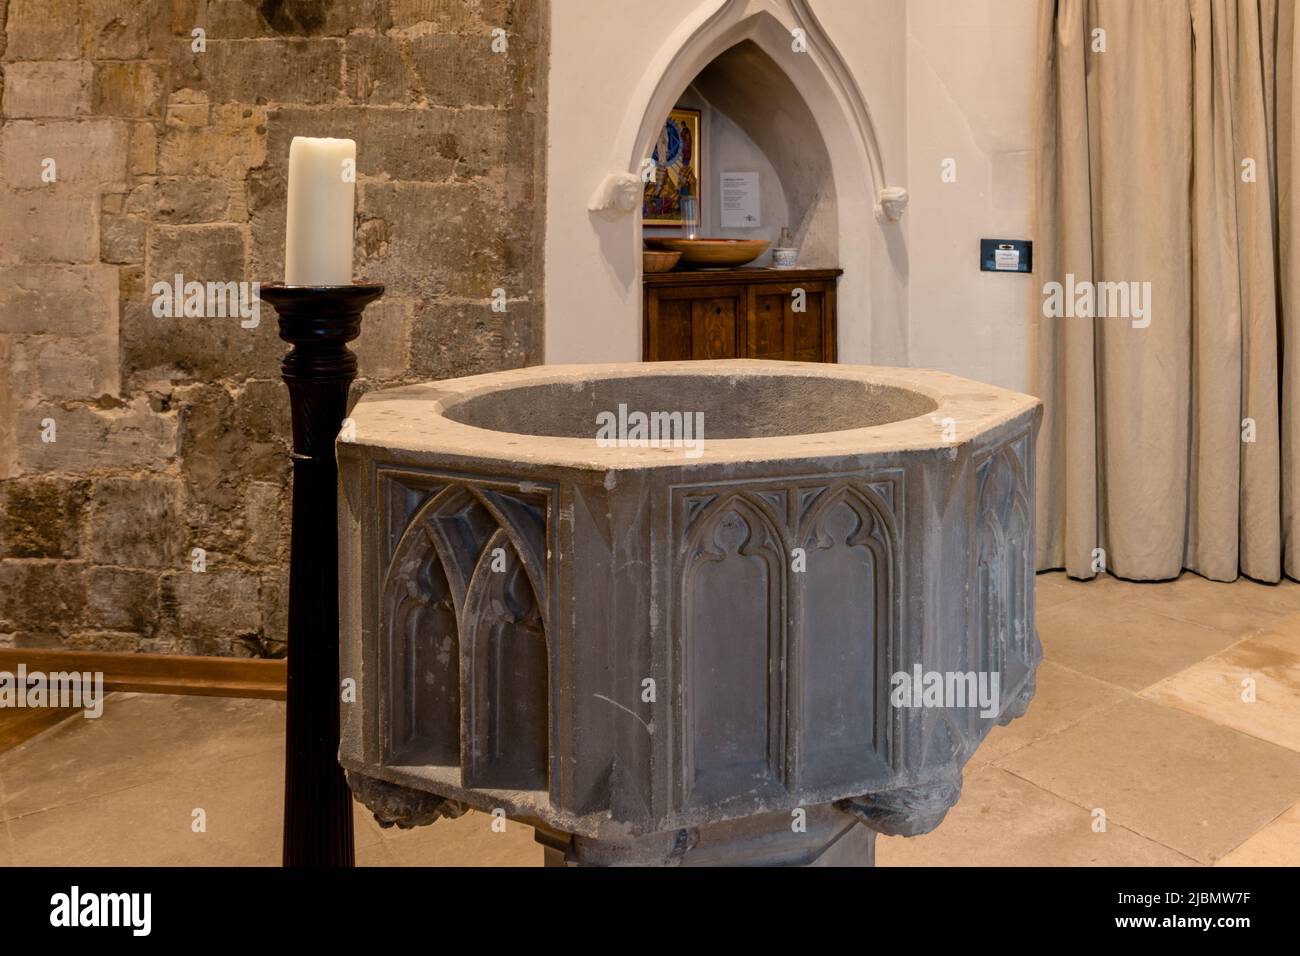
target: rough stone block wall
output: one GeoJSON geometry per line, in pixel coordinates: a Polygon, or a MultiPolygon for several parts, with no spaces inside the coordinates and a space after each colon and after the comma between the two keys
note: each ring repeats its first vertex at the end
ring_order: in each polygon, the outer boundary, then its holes
{"type": "Polygon", "coordinates": [[[286,628],[289,480],[287,396],[277,370],[284,350],[269,305],[256,328],[242,328],[239,318],[157,318],[152,307],[155,281],[278,281],[282,278],[288,149],[293,135],[350,137],[358,147],[355,275],[388,284],[385,297],[365,313],[357,389],[467,374],[540,362],[546,39],[549,10],[540,0],[0,0],[0,600],[0,645],[248,656],[283,654],[286,628]]]}

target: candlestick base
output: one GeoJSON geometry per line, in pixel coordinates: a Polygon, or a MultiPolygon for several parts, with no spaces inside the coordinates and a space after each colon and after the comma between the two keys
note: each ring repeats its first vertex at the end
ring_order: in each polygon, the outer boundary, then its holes
{"type": "Polygon", "coordinates": [[[334,444],[345,417],[349,387],[356,375],[358,361],[346,344],[359,336],[363,309],[384,292],[381,284],[356,283],[345,286],[262,286],[260,296],[278,311],[280,337],[293,345],[282,361],[282,377],[290,392],[293,444],[293,489],[288,632],[286,751],[283,862],[285,866],[353,866],[352,796],[337,758],[340,725],[337,478],[334,444]]]}

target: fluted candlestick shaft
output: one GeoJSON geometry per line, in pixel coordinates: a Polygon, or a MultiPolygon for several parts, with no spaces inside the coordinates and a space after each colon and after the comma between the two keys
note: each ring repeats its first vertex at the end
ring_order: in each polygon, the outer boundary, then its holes
{"type": "Polygon", "coordinates": [[[337,472],[334,444],[346,415],[348,391],[357,371],[356,357],[346,345],[359,335],[363,309],[383,293],[383,285],[357,283],[349,286],[303,287],[273,285],[262,287],[261,297],[277,309],[280,337],[294,346],[282,359],[282,377],[290,392],[293,442],[293,490],[288,627],[288,670],[283,865],[288,866],[354,866],[351,795],[337,758],[340,727],[337,472]]]}

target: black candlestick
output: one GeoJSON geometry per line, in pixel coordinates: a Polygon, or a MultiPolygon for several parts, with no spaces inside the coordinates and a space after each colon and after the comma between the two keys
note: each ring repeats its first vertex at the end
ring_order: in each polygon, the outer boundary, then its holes
{"type": "Polygon", "coordinates": [[[351,794],[338,761],[340,718],[337,499],[337,467],[334,444],[345,418],[348,392],[357,370],[356,357],[346,345],[359,335],[363,309],[383,293],[383,285],[359,283],[347,286],[264,286],[261,295],[279,314],[279,335],[293,346],[282,360],[282,377],[290,392],[293,445],[293,488],[287,664],[287,710],[283,866],[354,866],[351,794]]]}

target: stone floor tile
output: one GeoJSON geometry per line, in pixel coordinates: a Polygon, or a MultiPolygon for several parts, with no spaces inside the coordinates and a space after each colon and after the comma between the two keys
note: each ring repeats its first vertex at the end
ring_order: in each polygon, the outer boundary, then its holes
{"type": "Polygon", "coordinates": [[[1269,627],[1279,619],[1300,613],[1300,584],[1287,580],[1277,585],[1260,584],[1244,577],[1230,583],[1212,581],[1190,572],[1184,572],[1177,580],[1157,583],[1128,582],[1113,578],[1099,578],[1099,593],[1116,602],[1145,607],[1161,615],[1220,630],[1234,637],[1241,637],[1269,627]]]}
{"type": "Polygon", "coordinates": [[[0,780],[5,794],[0,799],[0,820],[127,789],[160,777],[204,770],[236,756],[259,753],[284,744],[284,703],[279,701],[122,693],[107,696],[102,717],[68,720],[0,756],[0,780]]]}
{"type": "Polygon", "coordinates": [[[1070,578],[1063,572],[1043,572],[1036,575],[1036,605],[1039,611],[1048,609],[1086,595],[1089,582],[1078,581],[1070,578]]]}
{"type": "Polygon", "coordinates": [[[79,801],[56,800],[52,809],[34,811],[5,821],[14,841],[14,861],[22,866],[179,865],[237,866],[280,864],[281,797],[272,781],[282,778],[283,752],[274,750],[238,757],[197,770],[163,776],[133,787],[96,794],[79,801]],[[194,810],[203,809],[205,832],[193,832],[194,810]]]}
{"type": "MultiPolygon", "coordinates": [[[[119,694],[99,720],[67,722],[69,727],[45,733],[35,749],[18,749],[0,757],[0,804],[12,811],[0,823],[0,861],[22,865],[280,865],[283,812],[283,706],[280,702],[119,694]],[[184,720],[184,732],[144,730],[150,722],[184,720]],[[196,834],[191,828],[196,807],[206,812],[206,832],[196,834]],[[18,795],[3,788],[21,775],[22,783],[18,795]],[[114,766],[125,766],[125,775],[113,777],[114,766]]],[[[381,829],[363,806],[354,803],[354,838],[359,866],[541,865],[542,853],[531,828],[508,820],[505,834],[492,831],[490,816],[477,813],[413,830],[381,829]]]]}
{"type": "Polygon", "coordinates": [[[1255,866],[1300,867],[1300,804],[1296,804],[1217,862],[1215,866],[1255,866]]]}
{"type": "Polygon", "coordinates": [[[1269,631],[1243,639],[1220,652],[1140,692],[1142,697],[1164,705],[1180,709],[1300,753],[1300,614],[1285,619],[1269,631]],[[1247,700],[1244,681],[1254,680],[1254,700],[1247,700]]]}
{"type": "Polygon", "coordinates": [[[1219,859],[1300,799],[1300,755],[1184,712],[1134,697],[1093,714],[1057,734],[1012,752],[995,764],[1080,807],[1104,809],[1110,824],[1127,828],[1206,864],[1219,859]]]}
{"type": "Polygon", "coordinates": [[[972,763],[990,763],[1030,743],[1056,733],[1092,713],[1110,706],[1130,696],[1130,691],[1074,671],[1046,659],[1038,668],[1036,693],[1025,715],[1005,726],[994,727],[972,758],[972,763]]]}
{"type": "Polygon", "coordinates": [[[917,837],[878,837],[875,858],[878,866],[1195,866],[1190,858],[1113,823],[1103,832],[1094,832],[1089,812],[997,767],[986,767],[967,773],[962,798],[933,832],[917,837]]]}
{"type": "Polygon", "coordinates": [[[1096,593],[1038,613],[1038,629],[1046,659],[1097,679],[1137,691],[1175,673],[1231,644],[1235,638],[1224,631],[1164,616],[1131,601],[1115,600],[1106,595],[1114,586],[1099,585],[1096,593]]]}

